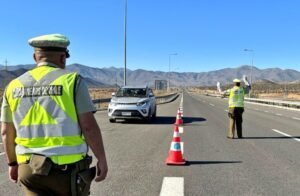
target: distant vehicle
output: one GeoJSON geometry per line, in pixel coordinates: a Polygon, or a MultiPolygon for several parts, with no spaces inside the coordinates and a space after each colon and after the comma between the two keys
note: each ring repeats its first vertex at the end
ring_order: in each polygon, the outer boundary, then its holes
{"type": "Polygon", "coordinates": [[[112,98],[108,106],[108,114],[110,123],[116,122],[116,119],[138,119],[145,120],[149,122],[156,117],[156,99],[153,93],[152,89],[147,86],[140,86],[136,87],[130,86],[126,86],[119,89],[116,93],[112,93],[112,98]]]}

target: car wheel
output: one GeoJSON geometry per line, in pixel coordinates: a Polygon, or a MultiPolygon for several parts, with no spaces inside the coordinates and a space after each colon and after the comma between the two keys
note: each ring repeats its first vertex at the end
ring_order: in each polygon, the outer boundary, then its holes
{"type": "Polygon", "coordinates": [[[149,110],[149,114],[146,118],[146,122],[150,123],[152,119],[152,114],[151,110],[149,110]]]}
{"type": "Polygon", "coordinates": [[[114,119],[109,119],[110,124],[111,123],[115,123],[117,121],[114,119]]]}
{"type": "Polygon", "coordinates": [[[152,117],[155,118],[156,118],[157,108],[155,106],[155,110],[152,117]]]}

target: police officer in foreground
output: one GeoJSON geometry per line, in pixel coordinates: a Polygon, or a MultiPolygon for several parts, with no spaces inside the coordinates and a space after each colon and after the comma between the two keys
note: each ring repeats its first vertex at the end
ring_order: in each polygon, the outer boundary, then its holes
{"type": "Polygon", "coordinates": [[[244,98],[245,94],[248,94],[251,88],[251,86],[247,79],[247,78],[244,74],[243,78],[244,84],[245,82],[245,87],[241,87],[241,80],[239,79],[235,79],[233,80],[234,86],[233,88],[227,90],[222,94],[227,93],[229,93],[229,102],[228,100],[229,106],[228,114],[229,118],[229,128],[227,138],[233,139],[235,134],[235,129],[236,127],[238,139],[239,138],[243,138],[242,129],[242,122],[243,120],[242,115],[244,111],[244,98]]]}
{"type": "Polygon", "coordinates": [[[88,195],[91,182],[96,175],[95,181],[98,182],[104,180],[107,174],[107,163],[100,129],[93,115],[95,109],[89,95],[88,90],[83,80],[77,73],[65,71],[66,59],[70,56],[67,47],[70,43],[66,36],[59,34],[51,34],[30,39],[29,43],[34,49],[33,57],[38,66],[10,82],[6,88],[3,100],[1,118],[2,125],[1,130],[3,143],[5,148],[10,180],[14,182],[20,182],[26,195],[88,195]],[[91,157],[87,155],[89,146],[97,159],[96,167],[90,168],[91,157]]]}

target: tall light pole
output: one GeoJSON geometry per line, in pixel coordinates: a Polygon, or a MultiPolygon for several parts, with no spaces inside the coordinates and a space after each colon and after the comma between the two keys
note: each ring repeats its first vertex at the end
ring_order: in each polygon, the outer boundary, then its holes
{"type": "Polygon", "coordinates": [[[124,19],[124,86],[126,86],[126,74],[127,58],[127,0],[125,0],[125,11],[124,16],[125,14],[124,19]]]}
{"type": "Polygon", "coordinates": [[[169,54],[169,66],[168,79],[168,92],[170,89],[170,74],[171,60],[171,56],[174,55],[174,56],[178,54],[176,53],[171,53],[173,54],[169,54]]]}
{"type": "Polygon", "coordinates": [[[5,62],[5,71],[8,71],[8,66],[7,68],[8,62],[6,58],[4,62],[5,62]]]}
{"type": "MultiPolygon", "coordinates": [[[[252,49],[244,49],[245,52],[250,52],[252,54],[251,57],[251,62],[250,77],[250,83],[252,86],[252,72],[253,68],[254,54],[254,50],[252,49]]],[[[251,91],[253,90],[250,90],[249,95],[250,98],[251,96],[251,91]]]]}

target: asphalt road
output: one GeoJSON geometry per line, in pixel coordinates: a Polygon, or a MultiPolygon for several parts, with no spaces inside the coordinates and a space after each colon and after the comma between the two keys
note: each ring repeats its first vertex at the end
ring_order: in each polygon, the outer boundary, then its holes
{"type": "MultiPolygon", "coordinates": [[[[247,103],[245,107],[243,130],[244,139],[226,139],[228,123],[227,111],[227,100],[223,99],[184,93],[183,97],[184,131],[180,138],[184,143],[184,157],[189,163],[185,166],[167,166],[164,162],[168,155],[172,138],[176,113],[180,102],[180,98],[171,103],[158,106],[158,117],[153,123],[149,124],[139,122],[109,123],[106,112],[102,111],[96,113],[95,115],[102,130],[108,161],[109,169],[107,179],[99,183],[93,183],[90,195],[119,196],[128,196],[187,195],[191,196],[206,195],[300,195],[300,125],[300,112],[247,103]]],[[[6,163],[3,155],[0,155],[0,195],[22,195],[19,187],[7,180],[6,163]]],[[[4,149],[0,144],[0,154],[4,149]]]]}

